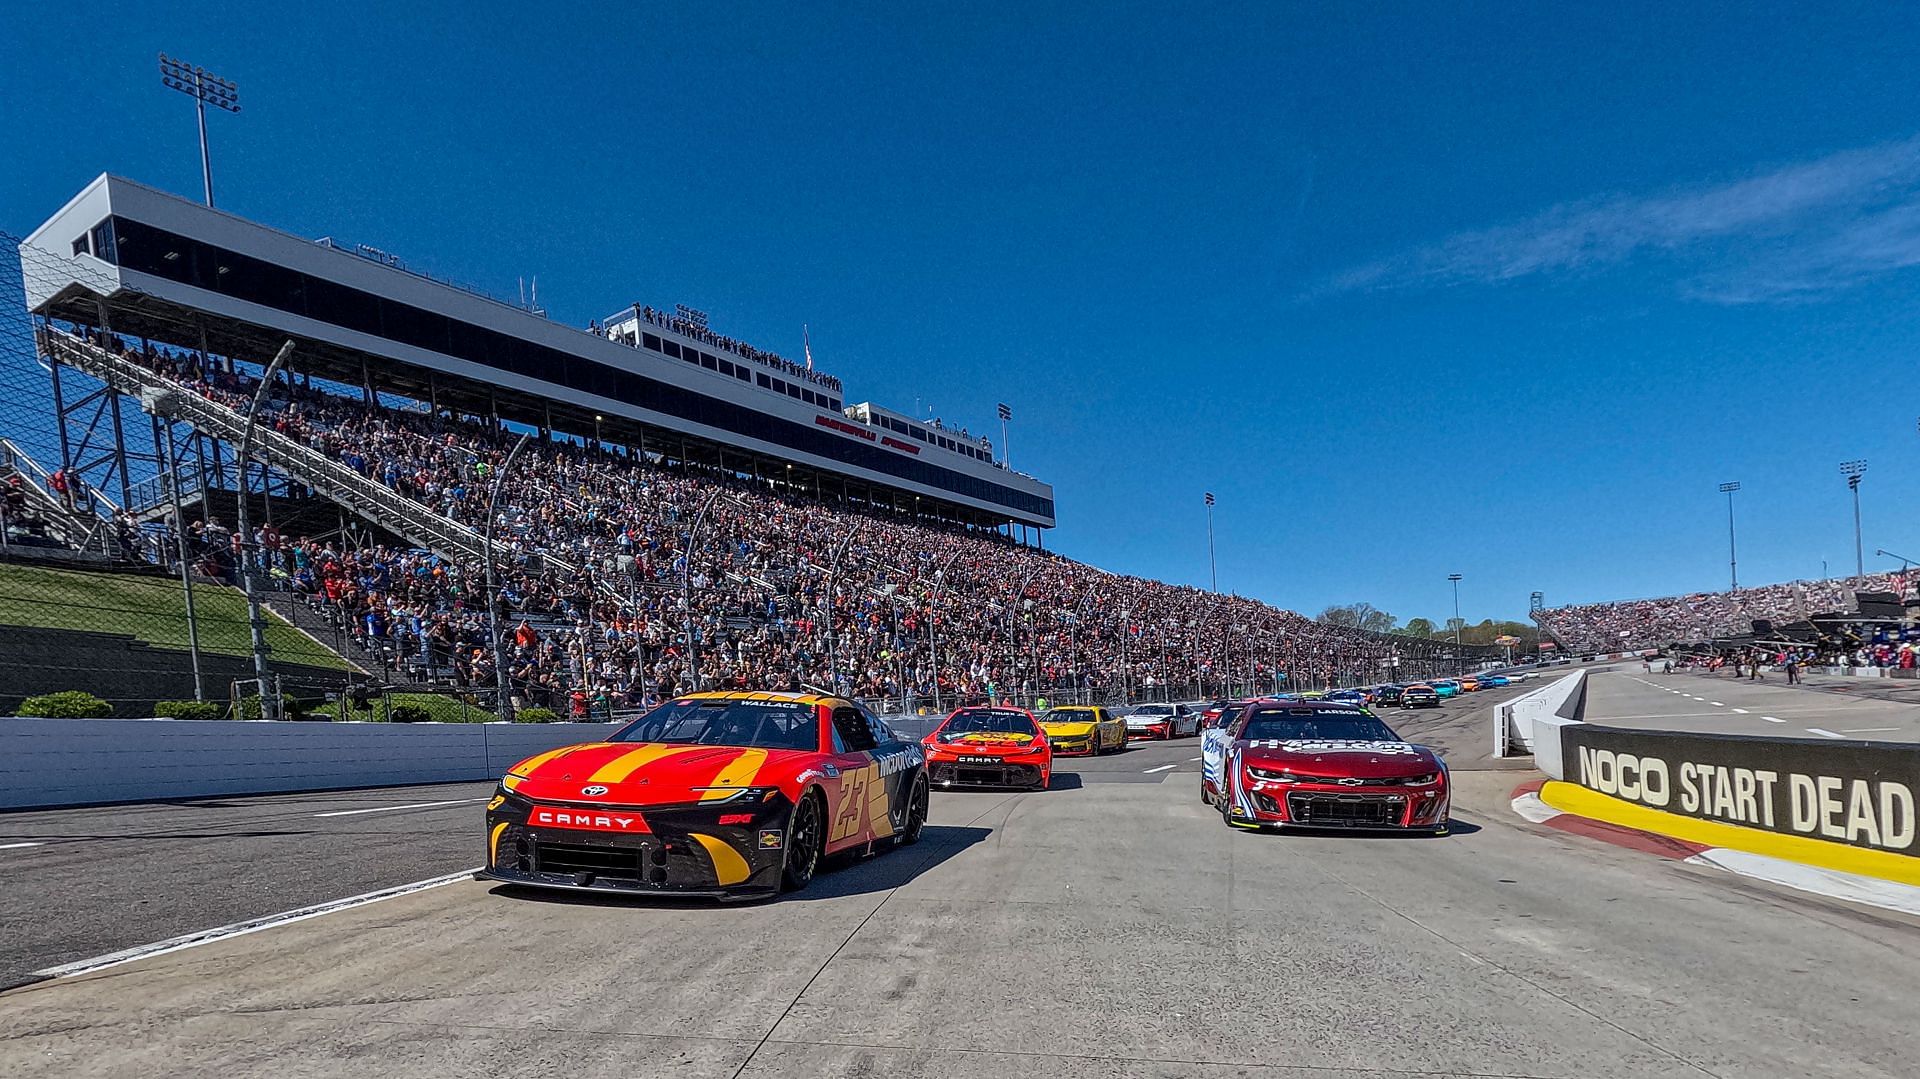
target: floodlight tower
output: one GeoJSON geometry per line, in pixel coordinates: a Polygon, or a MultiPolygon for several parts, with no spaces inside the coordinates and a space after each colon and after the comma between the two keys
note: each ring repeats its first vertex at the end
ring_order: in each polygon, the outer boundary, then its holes
{"type": "Polygon", "coordinates": [[[1854,526],[1856,538],[1856,576],[1864,576],[1864,565],[1863,548],[1861,540],[1861,524],[1859,494],[1859,489],[1862,477],[1867,469],[1867,462],[1863,459],[1841,462],[1839,467],[1841,472],[1847,479],[1847,484],[1853,496],[1854,526]]]}
{"type": "Polygon", "coordinates": [[[205,107],[210,104],[236,115],[240,110],[235,84],[204,69],[170,57],[163,53],[158,56],[163,85],[194,98],[196,104],[206,206],[214,207],[205,107]]]}
{"type": "Polygon", "coordinates": [[[1734,522],[1733,493],[1742,488],[1738,480],[1719,484],[1718,490],[1727,495],[1728,504],[1730,573],[1730,591],[1738,591],[1734,522]]]}

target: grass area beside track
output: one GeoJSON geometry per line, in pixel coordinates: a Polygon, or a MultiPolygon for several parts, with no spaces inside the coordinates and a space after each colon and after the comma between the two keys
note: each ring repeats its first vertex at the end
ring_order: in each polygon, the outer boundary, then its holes
{"type": "MultiPolygon", "coordinates": [[[[451,723],[478,723],[491,722],[497,718],[491,707],[491,702],[465,702],[456,697],[444,694],[395,692],[383,699],[372,699],[370,710],[350,709],[344,718],[353,721],[386,722],[391,714],[390,709],[406,705],[418,706],[428,713],[430,722],[451,723]]],[[[340,720],[341,703],[330,701],[312,710],[310,716],[340,720]]]]}
{"type": "MultiPolygon", "coordinates": [[[[128,635],[153,647],[185,651],[190,647],[185,602],[178,579],[136,574],[61,569],[0,562],[0,622],[37,628],[128,635]]],[[[205,653],[245,657],[251,654],[251,640],[244,594],[236,588],[195,582],[194,597],[200,649],[205,653]]],[[[345,671],[348,663],[268,610],[266,638],[274,656],[281,661],[345,671]]]]}

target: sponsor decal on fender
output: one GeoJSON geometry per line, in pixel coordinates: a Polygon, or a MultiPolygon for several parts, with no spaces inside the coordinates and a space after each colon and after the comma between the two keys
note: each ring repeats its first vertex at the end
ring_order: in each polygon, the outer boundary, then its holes
{"type": "Polygon", "coordinates": [[[529,825],[559,827],[619,833],[650,833],[650,829],[640,814],[536,807],[529,814],[529,825]]]}
{"type": "Polygon", "coordinates": [[[757,844],[760,849],[781,849],[784,844],[784,833],[778,829],[763,829],[758,832],[758,839],[757,844]]]}

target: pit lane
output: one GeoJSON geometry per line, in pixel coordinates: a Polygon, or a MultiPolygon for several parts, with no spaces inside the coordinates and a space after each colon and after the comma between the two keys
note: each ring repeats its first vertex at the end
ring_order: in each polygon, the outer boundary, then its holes
{"type": "MultiPolygon", "coordinates": [[[[1242,834],[1198,802],[1190,738],[1069,764],[1076,781],[1039,794],[939,793],[923,845],[834,869],[797,898],[747,907],[530,897],[472,880],[86,975],[41,983],[0,998],[0,1073],[25,1076],[336,1075],[379,1060],[381,1073],[400,1077],[456,1074],[919,1075],[1584,1075],[1763,1074],[1905,1075],[1911,995],[1920,987],[1920,925],[1533,828],[1504,809],[1514,775],[1455,767],[1458,832],[1448,839],[1242,834]]],[[[1486,693],[1421,721],[1443,732],[1470,709],[1483,736],[1486,693]]],[[[471,822],[451,807],[305,819],[368,823],[436,813],[471,822]]],[[[359,794],[397,804],[455,797],[447,787],[359,794]]],[[[1389,717],[1419,738],[1412,712],[1389,717]]]]}

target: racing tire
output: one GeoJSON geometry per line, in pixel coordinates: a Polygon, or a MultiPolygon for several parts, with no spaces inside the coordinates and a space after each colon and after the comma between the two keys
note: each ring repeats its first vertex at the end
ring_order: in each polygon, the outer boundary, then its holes
{"type": "Polygon", "coordinates": [[[824,848],[824,815],[820,808],[820,797],[809,791],[795,807],[789,821],[786,855],[781,878],[782,891],[793,892],[803,890],[817,874],[824,848]]]}
{"type": "Polygon", "coordinates": [[[921,839],[929,812],[930,796],[930,787],[924,772],[916,775],[909,799],[906,818],[896,843],[901,846],[913,845],[921,839]]]}

